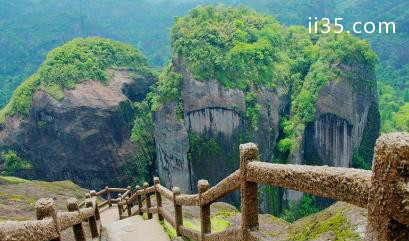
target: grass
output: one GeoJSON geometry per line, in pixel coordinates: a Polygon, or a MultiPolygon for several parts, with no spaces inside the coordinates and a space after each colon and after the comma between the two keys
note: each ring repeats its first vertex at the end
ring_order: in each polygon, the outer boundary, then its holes
{"type": "Polygon", "coordinates": [[[0,222],[9,221],[30,220],[35,219],[35,210],[34,206],[36,201],[41,198],[53,198],[55,201],[56,208],[61,211],[66,211],[66,202],[68,198],[75,197],[80,201],[84,199],[84,194],[88,191],[69,181],[48,182],[35,180],[31,181],[15,177],[4,176],[0,176],[0,222]]]}
{"type": "Polygon", "coordinates": [[[30,182],[32,181],[16,177],[8,176],[0,176],[0,183],[5,182],[3,183],[10,184],[17,184],[30,182]]]}
{"type": "Polygon", "coordinates": [[[161,224],[171,240],[172,240],[177,237],[176,230],[175,228],[166,221],[162,221],[164,222],[161,222],[161,224]]]}
{"type": "Polygon", "coordinates": [[[314,240],[326,233],[332,231],[335,235],[336,239],[333,241],[361,240],[358,234],[349,228],[350,227],[350,223],[342,212],[339,212],[335,214],[324,220],[321,220],[310,223],[299,232],[294,230],[290,235],[289,240],[296,241],[301,241],[314,240]]]}

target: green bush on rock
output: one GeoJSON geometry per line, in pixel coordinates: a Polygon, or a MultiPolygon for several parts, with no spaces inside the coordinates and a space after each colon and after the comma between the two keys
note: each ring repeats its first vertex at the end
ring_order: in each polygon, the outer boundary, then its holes
{"type": "Polygon", "coordinates": [[[1,154],[1,157],[3,161],[3,172],[0,174],[9,175],[14,175],[19,171],[24,170],[28,170],[32,169],[32,165],[29,161],[25,160],[18,156],[16,152],[12,150],[8,150],[10,151],[6,151],[1,154]]]}
{"type": "Polygon", "coordinates": [[[89,38],[77,38],[51,51],[44,62],[40,67],[39,70],[19,86],[9,102],[0,112],[0,123],[4,123],[6,116],[13,116],[17,113],[23,116],[27,116],[31,108],[33,93],[38,89],[42,89],[58,100],[64,98],[63,89],[70,89],[74,88],[76,84],[89,80],[97,80],[106,83],[110,80],[106,69],[116,67],[128,67],[134,69],[142,74],[148,74],[150,70],[147,66],[147,61],[141,52],[129,45],[112,40],[95,37],[89,38]]]}
{"type": "Polygon", "coordinates": [[[253,85],[261,85],[274,86],[277,81],[285,81],[289,71],[287,63],[289,58],[284,50],[284,43],[285,29],[275,20],[271,17],[259,14],[247,8],[233,8],[220,6],[197,7],[186,16],[177,18],[176,24],[172,30],[172,45],[177,56],[181,58],[196,79],[203,80],[218,79],[225,87],[247,90],[253,85]]]}

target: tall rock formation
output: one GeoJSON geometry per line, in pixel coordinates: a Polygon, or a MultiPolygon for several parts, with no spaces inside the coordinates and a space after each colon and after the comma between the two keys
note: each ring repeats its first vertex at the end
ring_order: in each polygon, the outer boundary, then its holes
{"type": "MultiPolygon", "coordinates": [[[[211,185],[216,184],[239,167],[238,144],[251,141],[259,145],[261,160],[269,162],[275,161],[298,164],[362,167],[370,163],[375,142],[379,132],[379,114],[377,106],[377,94],[374,70],[374,55],[367,43],[345,35],[313,36],[300,26],[288,30],[268,19],[249,11],[218,7],[198,7],[187,16],[179,18],[172,32],[174,53],[171,65],[175,75],[180,75],[180,83],[174,79],[162,79],[162,89],[178,90],[179,94],[169,101],[162,101],[161,106],[155,114],[155,133],[160,177],[168,187],[179,186],[186,192],[196,192],[196,184],[198,179],[208,179],[211,185]],[[285,139],[293,147],[277,147],[276,143],[285,139]],[[336,48],[344,48],[341,55],[336,48]],[[282,126],[286,119],[290,126],[282,126]],[[248,20],[243,24],[242,19],[248,20]]],[[[292,201],[298,202],[303,195],[289,190],[272,194],[269,189],[262,187],[261,207],[264,212],[275,208],[277,199],[281,210],[292,201]]],[[[237,203],[239,199],[234,195],[228,200],[237,203]]]]}
{"type": "Polygon", "coordinates": [[[107,86],[98,81],[88,81],[78,85],[73,89],[64,91],[64,99],[60,101],[56,100],[44,91],[39,90],[34,93],[32,107],[27,118],[21,118],[17,116],[7,117],[0,130],[0,151],[7,150],[16,150],[19,155],[32,162],[33,166],[32,178],[48,180],[71,180],[83,186],[91,188],[100,188],[106,185],[115,185],[124,184],[124,177],[121,167],[137,151],[137,147],[132,144],[129,138],[133,122],[133,114],[132,101],[143,99],[148,90],[149,85],[153,83],[155,79],[138,78],[131,77],[136,71],[125,69],[110,69],[109,74],[113,77],[107,86]],[[131,96],[126,94],[132,92],[131,96]]]}
{"type": "MultiPolygon", "coordinates": [[[[263,87],[258,92],[257,100],[261,107],[257,131],[250,131],[249,122],[246,116],[246,108],[245,93],[238,89],[225,88],[218,80],[205,81],[195,79],[184,64],[181,58],[174,58],[173,64],[177,72],[181,74],[183,82],[182,93],[184,112],[181,119],[176,116],[177,103],[173,102],[166,102],[155,114],[155,133],[160,178],[166,185],[181,187],[184,192],[196,192],[197,181],[201,179],[207,179],[213,186],[239,168],[238,146],[247,140],[259,143],[261,159],[270,161],[279,129],[279,112],[282,107],[282,103],[276,91],[263,87]],[[202,150],[208,151],[204,154],[202,150]]],[[[228,200],[238,203],[240,197],[236,196],[228,200]]]]}

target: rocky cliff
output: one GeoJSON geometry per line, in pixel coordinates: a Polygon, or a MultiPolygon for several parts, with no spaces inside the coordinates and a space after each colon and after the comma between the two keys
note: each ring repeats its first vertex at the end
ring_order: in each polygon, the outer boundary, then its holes
{"type": "Polygon", "coordinates": [[[112,77],[107,86],[98,81],[88,81],[77,85],[74,89],[64,90],[64,100],[58,101],[44,91],[39,90],[34,93],[32,107],[27,118],[22,118],[18,116],[7,117],[0,130],[0,150],[16,150],[19,155],[32,162],[33,166],[32,178],[50,180],[71,180],[77,183],[90,188],[98,188],[108,185],[116,185],[124,181],[124,176],[121,167],[134,154],[137,149],[129,139],[133,122],[133,114],[132,101],[143,98],[148,90],[149,85],[153,83],[155,79],[135,78],[131,77],[136,72],[129,69],[109,69],[109,73],[112,77]],[[131,89],[133,94],[127,95],[131,89]]]}
{"type": "MultiPolygon", "coordinates": [[[[183,63],[182,59],[176,57],[172,62],[177,72],[181,74],[183,85],[181,93],[184,107],[183,117],[178,119],[176,115],[177,104],[173,102],[166,102],[155,114],[155,133],[158,156],[159,172],[161,179],[169,186],[179,186],[186,192],[196,192],[196,184],[199,179],[207,179],[213,186],[239,168],[238,146],[246,140],[255,142],[259,144],[260,154],[263,160],[271,160],[272,152],[278,135],[279,123],[279,112],[282,108],[283,104],[277,91],[270,88],[261,88],[258,93],[257,102],[261,105],[257,131],[250,131],[249,122],[246,116],[246,105],[245,94],[242,90],[225,88],[218,80],[207,81],[195,79],[192,74],[183,63]]],[[[240,197],[232,197],[237,204],[240,197]]]]}
{"type": "MultiPolygon", "coordinates": [[[[346,35],[311,36],[305,29],[297,27],[286,30],[271,20],[245,10],[239,11],[221,7],[196,8],[189,15],[178,20],[172,32],[172,37],[174,52],[171,66],[179,79],[179,84],[172,86],[180,92],[170,101],[162,101],[161,106],[155,114],[155,132],[160,178],[169,186],[180,186],[186,192],[195,192],[198,179],[207,179],[213,186],[239,167],[238,144],[251,141],[259,145],[261,161],[365,168],[370,165],[374,145],[379,132],[379,116],[374,68],[375,57],[367,43],[346,35]],[[249,21],[231,23],[238,16],[249,21]],[[337,48],[343,48],[341,56],[337,48]]],[[[262,188],[261,207],[264,212],[278,207],[282,210],[288,203],[300,201],[303,194],[291,191],[274,191],[262,188]]],[[[162,85],[167,87],[176,81],[162,78],[162,85]]],[[[232,196],[229,200],[237,203],[237,197],[232,196]]]]}

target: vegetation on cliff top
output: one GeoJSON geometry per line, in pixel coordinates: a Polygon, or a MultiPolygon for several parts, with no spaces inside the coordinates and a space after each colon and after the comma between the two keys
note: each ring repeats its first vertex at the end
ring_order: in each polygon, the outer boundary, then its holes
{"type": "Polygon", "coordinates": [[[306,123],[314,121],[316,112],[315,105],[321,88],[331,81],[350,81],[354,88],[362,87],[367,89],[375,86],[376,82],[373,75],[377,61],[377,57],[367,41],[352,36],[346,33],[338,34],[333,32],[326,34],[309,34],[305,28],[297,26],[289,28],[289,35],[288,39],[290,51],[292,75],[291,76],[291,86],[292,90],[291,97],[291,112],[289,118],[282,121],[283,129],[286,137],[277,144],[280,151],[292,151],[296,148],[304,129],[306,123]],[[347,66],[353,68],[356,66],[365,66],[369,69],[367,78],[353,78],[349,75],[348,71],[342,70],[340,66],[347,66]]]}
{"type": "Polygon", "coordinates": [[[353,86],[362,86],[371,87],[375,86],[375,80],[369,75],[367,80],[358,78],[359,83],[355,83],[356,79],[350,77],[346,71],[341,70],[340,66],[367,66],[370,72],[374,73],[377,56],[372,50],[367,41],[354,37],[349,34],[336,34],[332,32],[328,34],[309,34],[305,27],[295,26],[287,29],[271,17],[260,14],[248,8],[234,8],[219,5],[215,6],[200,6],[192,10],[187,16],[177,18],[176,23],[172,30],[172,46],[174,50],[174,58],[179,59],[193,75],[196,80],[203,81],[218,79],[226,88],[238,88],[246,94],[246,116],[252,128],[257,130],[260,105],[257,101],[257,91],[263,86],[274,88],[278,85],[284,86],[290,93],[291,99],[291,113],[284,125],[285,138],[279,143],[279,149],[283,151],[292,150],[304,129],[305,124],[315,119],[315,105],[321,88],[332,80],[351,80],[353,86]]]}
{"type": "Polygon", "coordinates": [[[172,30],[172,46],[177,56],[181,58],[197,80],[205,80],[216,79],[222,82],[226,87],[247,90],[254,84],[272,86],[279,81],[284,81],[289,72],[287,63],[288,57],[283,49],[285,30],[278,22],[271,17],[259,14],[249,8],[231,8],[220,5],[204,7],[200,6],[192,10],[187,16],[177,18],[176,23],[172,30]]]}
{"type": "Polygon", "coordinates": [[[106,71],[107,68],[121,67],[127,67],[132,68],[142,73],[148,73],[147,61],[141,52],[129,45],[107,39],[94,37],[90,38],[81,38],[75,39],[51,51],[44,62],[35,74],[34,74],[19,86],[9,102],[0,112],[0,123],[4,122],[6,116],[11,116],[17,113],[23,116],[27,116],[31,108],[33,94],[36,90],[41,89],[48,93],[56,99],[61,100],[64,96],[63,89],[70,89],[74,88],[76,84],[89,80],[97,80],[103,83],[107,83],[109,79],[108,73],[106,71]]]}

